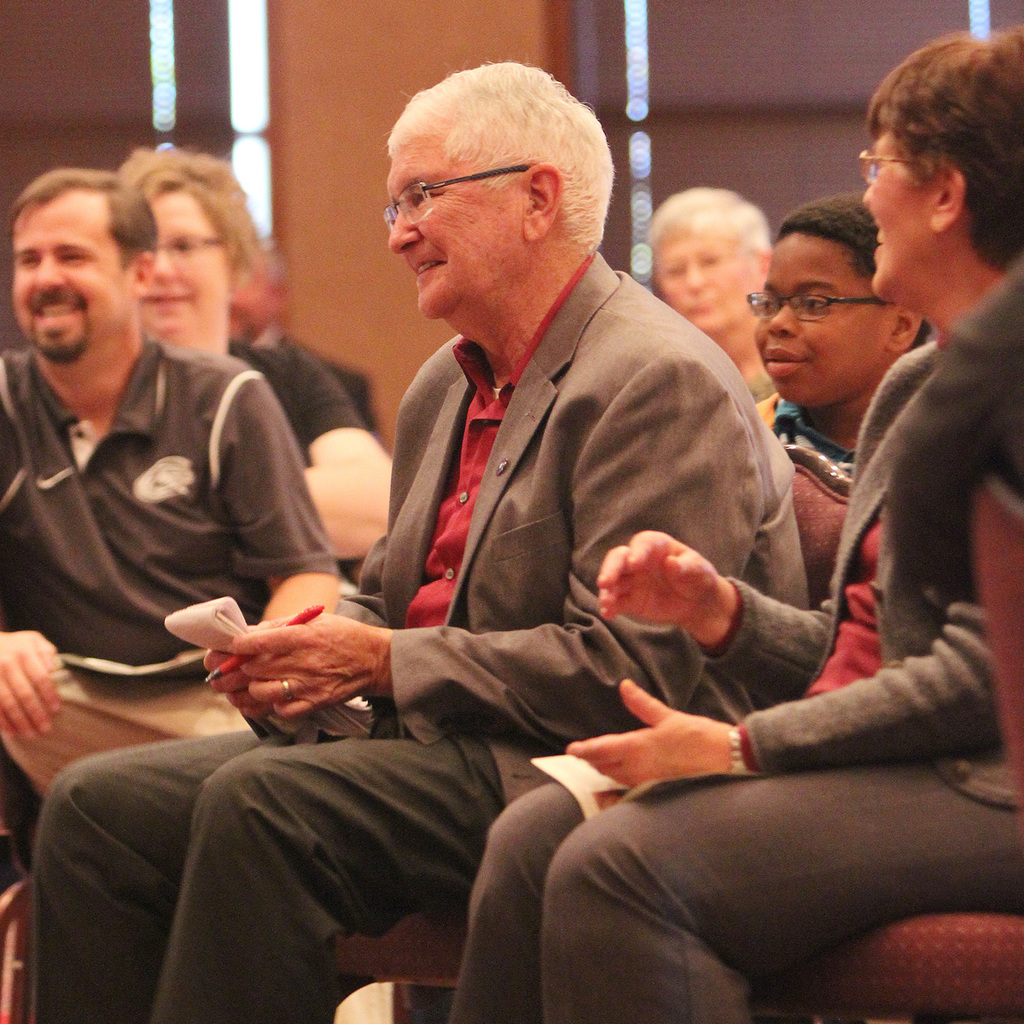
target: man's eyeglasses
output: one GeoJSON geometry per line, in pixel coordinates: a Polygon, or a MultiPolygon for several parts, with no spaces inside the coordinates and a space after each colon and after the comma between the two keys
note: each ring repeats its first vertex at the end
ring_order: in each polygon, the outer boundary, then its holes
{"type": "Polygon", "coordinates": [[[455,184],[530,170],[530,164],[519,164],[511,166],[494,169],[433,183],[415,182],[406,187],[395,202],[385,207],[384,218],[389,231],[393,228],[400,212],[409,224],[415,224],[428,215],[432,209],[430,193],[455,184]]]}
{"type": "Polygon", "coordinates": [[[187,261],[199,251],[209,247],[220,246],[224,244],[222,239],[214,237],[182,236],[157,245],[157,252],[164,252],[172,261],[179,262],[187,261]]]}
{"type": "Polygon", "coordinates": [[[909,164],[914,162],[908,159],[891,156],[878,155],[864,149],[859,156],[860,169],[862,177],[866,184],[870,185],[875,182],[882,165],[888,162],[909,164]]]}
{"type": "Polygon", "coordinates": [[[797,294],[789,296],[778,296],[769,292],[755,292],[747,295],[747,301],[753,313],[762,320],[772,319],[779,313],[784,305],[788,305],[797,319],[803,321],[817,321],[827,317],[833,304],[887,305],[885,301],[875,296],[855,297],[835,297],[811,294],[797,294]]]}

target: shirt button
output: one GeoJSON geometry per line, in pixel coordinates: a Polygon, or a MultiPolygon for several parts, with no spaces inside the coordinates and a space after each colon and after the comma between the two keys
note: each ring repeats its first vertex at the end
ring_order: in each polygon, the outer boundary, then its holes
{"type": "Polygon", "coordinates": [[[450,581],[454,578],[455,572],[453,568],[448,568],[445,572],[445,578],[450,581]]]}
{"type": "Polygon", "coordinates": [[[468,501],[469,497],[468,492],[464,491],[459,495],[459,499],[460,504],[464,504],[468,501]]]}

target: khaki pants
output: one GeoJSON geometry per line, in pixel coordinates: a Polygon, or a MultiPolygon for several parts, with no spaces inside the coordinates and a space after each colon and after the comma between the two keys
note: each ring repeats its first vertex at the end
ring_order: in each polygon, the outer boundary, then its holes
{"type": "Polygon", "coordinates": [[[247,722],[222,694],[214,692],[203,680],[146,681],[111,677],[62,668],[53,675],[63,704],[46,736],[27,738],[4,733],[3,744],[40,794],[45,794],[57,773],[69,763],[92,753],[174,738],[195,737],[249,729],[247,722]]]}

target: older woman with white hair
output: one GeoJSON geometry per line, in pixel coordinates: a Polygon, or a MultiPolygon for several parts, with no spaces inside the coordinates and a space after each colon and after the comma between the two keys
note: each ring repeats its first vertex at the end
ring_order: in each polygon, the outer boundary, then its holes
{"type": "Polygon", "coordinates": [[[715,341],[736,364],[757,401],[765,399],[774,392],[774,385],[764,369],[755,341],[756,319],[748,307],[746,296],[763,288],[771,250],[769,227],[764,212],[735,192],[720,188],[696,187],[672,195],[659,206],[650,223],[649,240],[653,253],[655,286],[663,299],[715,341]]]}

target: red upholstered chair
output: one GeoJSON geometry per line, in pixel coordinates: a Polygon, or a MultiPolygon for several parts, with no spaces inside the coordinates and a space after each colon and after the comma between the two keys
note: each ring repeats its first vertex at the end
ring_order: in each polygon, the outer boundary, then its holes
{"type": "MultiPolygon", "coordinates": [[[[788,1014],[865,1019],[917,1018],[946,1020],[1024,1018],[1024,916],[958,913],[924,915],[892,923],[852,939],[754,987],[753,1002],[760,1015],[788,1014]]],[[[828,913],[827,895],[823,895],[822,913],[828,913]]]]}
{"type": "Polygon", "coordinates": [[[998,478],[990,477],[975,494],[973,526],[973,563],[979,596],[988,618],[988,633],[995,669],[997,694],[1004,737],[1016,774],[1018,790],[1024,793],[1024,499],[998,478]]]}
{"type": "MultiPolygon", "coordinates": [[[[890,924],[854,938],[773,978],[760,980],[753,988],[753,1007],[760,1016],[853,1017],[857,1019],[1024,1019],[1024,916],[960,913],[924,915],[890,924]]],[[[337,940],[337,957],[340,974],[423,986],[454,986],[465,936],[465,921],[458,915],[438,919],[416,914],[404,919],[382,938],[355,936],[337,940]]],[[[395,1022],[404,1019],[401,994],[396,995],[395,1022]]],[[[822,895],[822,913],[828,913],[827,893],[822,895]]]]}
{"type": "Polygon", "coordinates": [[[793,498],[808,584],[809,607],[817,608],[828,595],[842,525],[846,515],[852,478],[825,456],[812,449],[788,443],[785,448],[794,465],[793,498]]]}

